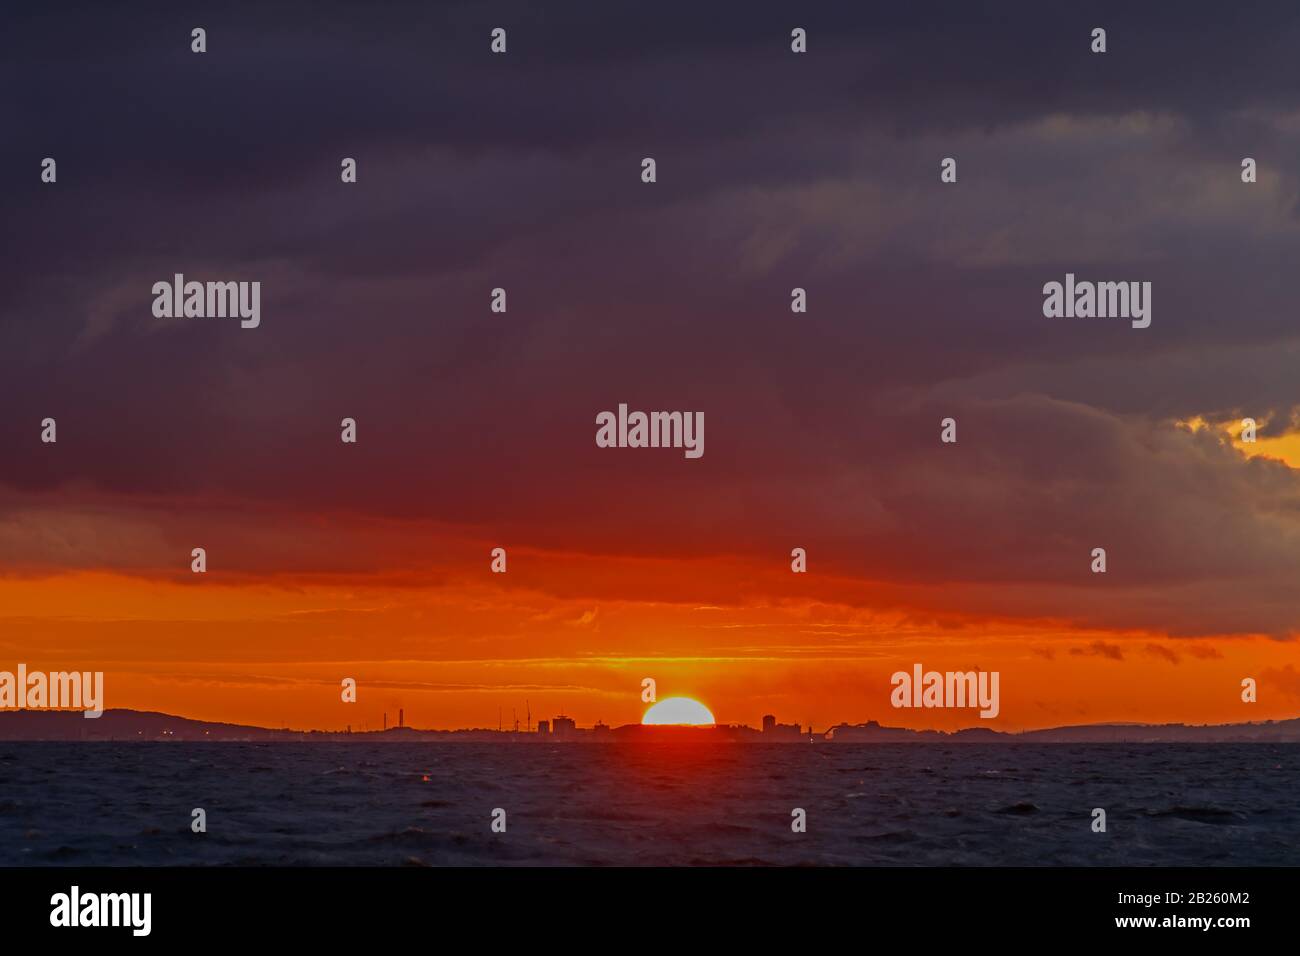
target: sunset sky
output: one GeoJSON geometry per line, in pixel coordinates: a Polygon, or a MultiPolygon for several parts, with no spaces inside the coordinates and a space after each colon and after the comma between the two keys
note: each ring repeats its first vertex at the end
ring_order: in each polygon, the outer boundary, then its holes
{"type": "Polygon", "coordinates": [[[129,21],[94,5],[73,21],[42,11],[17,13],[0,46],[4,252],[0,293],[0,668],[104,670],[107,705],[274,726],[374,728],[401,706],[415,727],[497,726],[498,712],[623,724],[641,719],[641,679],[704,702],[722,723],[867,721],[904,726],[1025,728],[1110,720],[1214,723],[1300,716],[1300,43],[1300,13],[1281,1],[1229,16],[1221,4],[1185,3],[1177,20],[1127,4],[1000,4],[994,17],[960,4],[855,5],[812,13],[794,4],[593,6],[517,2],[477,10],[420,3],[186,10],[171,3],[129,21]],[[891,709],[889,675],[912,668],[1001,671],[1001,715],[891,709]],[[1152,324],[1042,316],[1042,286],[1070,272],[1083,279],[1152,282],[1152,324]],[[595,416],[618,407],[704,412],[706,453],[595,447],[595,416]],[[261,321],[154,318],[150,287],[173,277],[262,282],[261,321]],[[1108,28],[1109,53],[1088,52],[1092,27],[1108,28]],[[957,158],[958,183],[939,183],[940,159],[957,158]],[[1245,416],[1260,423],[1255,446],[1236,439],[1245,416]],[[488,52],[495,26],[508,29],[508,54],[488,52]],[[808,29],[808,54],[789,52],[794,26],[808,29]],[[190,53],[192,27],[208,29],[208,53],[190,53]],[[358,183],[340,183],[341,158],[357,158],[358,183]],[[808,314],[790,313],[793,287],[808,289],[808,314]],[[940,419],[958,420],[956,445],[939,442],[940,419]],[[488,311],[493,287],[508,290],[508,313],[488,311]],[[790,572],[793,547],[808,549],[808,574],[790,572]],[[190,573],[193,547],[207,549],[208,574],[190,573]],[[357,419],[358,443],[340,442],[341,418],[357,419]],[[1259,681],[1259,703],[1240,701],[1242,678],[1259,681]],[[508,550],[508,573],[489,572],[494,547],[508,550]],[[342,678],[358,680],[358,703],[340,702],[342,678]],[[640,182],[641,158],[657,159],[658,182],[640,182]],[[1107,549],[1108,573],[1089,572],[1094,547],[1107,549]],[[1258,183],[1241,183],[1244,156],[1258,160],[1258,183]],[[57,183],[39,182],[45,156],[58,160],[57,183]],[[40,442],[43,418],[57,419],[58,443],[40,442]]]}

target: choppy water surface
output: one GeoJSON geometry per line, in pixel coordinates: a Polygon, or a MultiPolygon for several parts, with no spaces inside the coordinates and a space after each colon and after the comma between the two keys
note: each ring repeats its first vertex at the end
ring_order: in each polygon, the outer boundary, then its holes
{"type": "Polygon", "coordinates": [[[760,745],[345,743],[289,744],[8,743],[0,745],[0,864],[7,865],[314,865],[720,865],[1300,865],[1300,745],[760,745]],[[1091,833],[1092,808],[1106,808],[1108,833],[1091,833]],[[191,833],[191,809],[206,809],[208,833],[191,833]],[[807,810],[807,833],[791,833],[791,809],[807,810]],[[507,810],[507,833],[490,832],[493,809],[507,810]]]}

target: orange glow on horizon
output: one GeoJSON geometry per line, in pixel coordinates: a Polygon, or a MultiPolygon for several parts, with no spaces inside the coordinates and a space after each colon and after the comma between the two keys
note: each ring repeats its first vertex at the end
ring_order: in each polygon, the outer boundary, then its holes
{"type": "MultiPolygon", "coordinates": [[[[613,726],[643,723],[642,678],[653,673],[661,687],[685,688],[731,722],[757,727],[764,714],[824,730],[840,722],[951,730],[980,725],[1004,731],[1104,722],[1220,723],[1293,718],[1300,712],[1300,671],[1295,641],[1239,633],[1180,638],[1150,632],[1085,628],[1062,621],[1003,621],[975,608],[930,619],[838,601],[833,580],[824,592],[784,601],[702,602],[693,594],[653,602],[593,587],[587,561],[569,569],[586,589],[578,592],[562,574],[509,589],[452,577],[433,587],[394,586],[386,580],[244,582],[214,576],[200,583],[96,572],[0,578],[0,670],[103,670],[106,707],[158,711],[198,719],[300,729],[377,729],[403,709],[410,727],[496,729],[501,713],[570,714],[585,728],[601,718],[613,726]],[[996,670],[1001,673],[1002,713],[986,722],[970,709],[894,709],[890,674],[918,663],[935,670],[996,670]],[[1241,700],[1241,679],[1252,675],[1267,692],[1250,705],[1241,700]],[[340,700],[340,680],[354,677],[360,690],[356,704],[340,700]]],[[[605,561],[640,582],[655,563],[605,561]]],[[[739,567],[723,562],[712,573],[729,590],[739,567]]],[[[673,578],[654,576],[655,593],[672,592],[673,578]]],[[[773,594],[785,582],[747,575],[773,594]]],[[[919,597],[952,600],[946,590],[919,597]]]]}

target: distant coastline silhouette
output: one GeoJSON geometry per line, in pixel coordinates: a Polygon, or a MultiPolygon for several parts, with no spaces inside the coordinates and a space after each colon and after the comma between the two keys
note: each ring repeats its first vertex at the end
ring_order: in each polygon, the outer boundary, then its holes
{"type": "Polygon", "coordinates": [[[481,728],[419,729],[405,726],[374,730],[348,731],[300,730],[198,720],[163,713],[119,708],[106,710],[98,720],[86,720],[80,711],[18,710],[0,712],[0,741],[42,740],[91,741],[328,741],[421,742],[448,741],[550,743],[678,741],[757,743],[981,743],[1238,743],[1245,742],[1300,743],[1300,718],[1214,725],[1119,723],[1101,723],[1007,732],[978,727],[953,731],[921,730],[884,726],[873,719],[859,724],[839,723],[820,732],[766,720],[763,729],[724,723],[709,727],[624,725],[612,728],[600,723],[593,728],[579,728],[566,720],[561,731],[543,732],[481,728]]]}

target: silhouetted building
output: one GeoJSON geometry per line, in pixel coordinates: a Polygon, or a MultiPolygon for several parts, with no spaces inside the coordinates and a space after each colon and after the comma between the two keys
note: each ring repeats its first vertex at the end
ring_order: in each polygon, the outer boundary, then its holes
{"type": "Polygon", "coordinates": [[[762,733],[766,739],[793,739],[801,736],[801,728],[799,724],[783,724],[777,723],[775,716],[769,714],[762,717],[762,733]]]}
{"type": "Polygon", "coordinates": [[[563,715],[557,715],[552,722],[552,734],[558,736],[572,735],[576,733],[576,722],[570,717],[563,715]]]}
{"type": "Polygon", "coordinates": [[[400,728],[404,727],[404,709],[399,708],[399,718],[398,727],[400,728]]]}
{"type": "Polygon", "coordinates": [[[605,736],[610,734],[611,730],[609,726],[599,719],[593,728],[593,735],[598,736],[605,736]]]}
{"type": "Polygon", "coordinates": [[[550,722],[546,720],[539,720],[537,723],[537,733],[543,735],[550,735],[550,722]]]}

